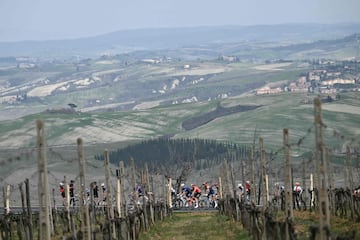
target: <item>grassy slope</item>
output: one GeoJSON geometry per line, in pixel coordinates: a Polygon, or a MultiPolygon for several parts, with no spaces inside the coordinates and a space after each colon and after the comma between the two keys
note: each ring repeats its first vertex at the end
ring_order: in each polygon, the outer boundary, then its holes
{"type": "Polygon", "coordinates": [[[166,219],[162,222],[152,227],[148,232],[144,233],[140,236],[140,240],[170,240],[177,239],[175,240],[200,239],[209,239],[230,240],[235,239],[239,240],[244,239],[250,239],[247,233],[247,231],[242,228],[241,224],[232,221],[223,216],[220,216],[215,213],[209,213],[193,212],[191,213],[176,213],[170,218],[166,219]]]}
{"type": "MultiPolygon", "coordinates": [[[[101,114],[83,113],[77,115],[55,114],[46,114],[32,115],[11,121],[2,122],[0,140],[3,150],[0,156],[1,161],[6,161],[10,157],[15,158],[23,152],[27,151],[36,145],[36,136],[35,123],[36,119],[43,119],[45,123],[45,136],[49,147],[57,148],[64,145],[68,148],[76,149],[76,139],[81,136],[84,140],[88,156],[101,153],[101,149],[107,148],[111,150],[117,148],[116,142],[125,142],[131,140],[139,140],[169,134],[176,134],[175,137],[191,137],[206,138],[243,143],[252,143],[256,129],[256,142],[259,137],[263,137],[267,151],[275,151],[282,148],[282,128],[290,128],[290,142],[295,145],[301,137],[306,137],[299,147],[294,145],[291,151],[301,153],[312,150],[314,146],[313,111],[311,104],[306,105],[301,103],[304,98],[304,94],[280,94],[271,96],[258,96],[229,98],[220,102],[225,106],[240,104],[257,104],[263,106],[255,110],[231,115],[217,119],[190,131],[184,131],[181,127],[181,122],[191,117],[200,115],[216,108],[217,101],[199,103],[174,105],[139,111],[106,113],[101,114]],[[102,148],[93,148],[100,143],[102,148]],[[26,149],[15,151],[21,146],[26,149]],[[306,131],[311,128],[310,134],[306,131]]],[[[324,111],[324,123],[328,126],[324,131],[325,142],[334,149],[340,148],[351,138],[359,140],[359,127],[360,117],[359,112],[355,113],[340,112],[340,107],[339,112],[333,111],[324,111]],[[344,135],[346,139],[340,139],[334,136],[334,129],[344,135]]],[[[344,94],[341,100],[335,104],[357,102],[358,94],[344,94]]],[[[1,168],[1,172],[7,174],[17,163],[13,162],[1,168]]],[[[332,106],[330,103],[323,106],[332,106]]]]}

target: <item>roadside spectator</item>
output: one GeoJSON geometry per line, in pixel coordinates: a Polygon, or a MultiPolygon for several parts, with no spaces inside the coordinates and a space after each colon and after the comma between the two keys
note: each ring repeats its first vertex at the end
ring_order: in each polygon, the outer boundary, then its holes
{"type": "Polygon", "coordinates": [[[69,186],[70,203],[70,206],[75,206],[75,202],[74,187],[74,182],[75,184],[74,180],[71,180],[69,186]]]}
{"type": "Polygon", "coordinates": [[[65,200],[65,198],[66,196],[64,184],[65,183],[61,182],[59,184],[59,191],[61,196],[63,200],[63,205],[65,205],[66,198],[65,200]]]}

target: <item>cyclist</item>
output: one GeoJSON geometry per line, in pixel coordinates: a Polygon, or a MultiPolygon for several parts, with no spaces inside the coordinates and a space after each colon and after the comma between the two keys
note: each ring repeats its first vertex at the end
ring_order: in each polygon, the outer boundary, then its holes
{"type": "Polygon", "coordinates": [[[192,193],[191,197],[195,200],[195,204],[194,208],[198,208],[199,207],[198,202],[199,204],[199,199],[201,195],[201,190],[197,185],[193,184],[191,184],[191,191],[192,193]]]}
{"type": "Polygon", "coordinates": [[[303,189],[302,191],[302,187],[301,187],[299,182],[296,182],[293,190],[294,201],[296,204],[297,205],[293,207],[297,207],[296,206],[300,209],[301,201],[301,196],[303,189]]]}
{"type": "Polygon", "coordinates": [[[246,181],[245,184],[246,199],[249,203],[250,200],[251,190],[251,185],[250,181],[246,181]]]}
{"type": "Polygon", "coordinates": [[[242,184],[240,182],[238,185],[239,194],[239,198],[242,202],[244,192],[244,188],[242,184]]]}
{"type": "Polygon", "coordinates": [[[93,194],[94,201],[96,205],[99,205],[99,189],[97,185],[97,182],[95,181],[91,183],[91,187],[93,194]]]}
{"type": "Polygon", "coordinates": [[[59,184],[59,191],[61,196],[63,200],[63,205],[65,205],[65,204],[66,198],[65,200],[66,196],[64,184],[65,183],[61,182],[59,184]]]}
{"type": "Polygon", "coordinates": [[[191,189],[188,185],[187,187],[183,182],[181,185],[182,195],[186,198],[186,202],[185,207],[188,207],[190,203],[190,206],[192,202],[191,200],[191,196],[192,194],[191,189]]]}
{"type": "Polygon", "coordinates": [[[213,208],[217,208],[217,200],[216,193],[214,187],[215,186],[209,186],[209,188],[207,189],[209,189],[207,197],[210,203],[213,208]]]}

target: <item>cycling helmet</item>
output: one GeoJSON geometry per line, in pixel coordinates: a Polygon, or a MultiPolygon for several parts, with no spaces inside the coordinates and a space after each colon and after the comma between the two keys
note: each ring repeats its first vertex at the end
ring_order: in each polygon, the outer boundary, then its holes
{"type": "Polygon", "coordinates": [[[62,182],[59,183],[60,186],[64,186],[64,183],[62,182]]]}

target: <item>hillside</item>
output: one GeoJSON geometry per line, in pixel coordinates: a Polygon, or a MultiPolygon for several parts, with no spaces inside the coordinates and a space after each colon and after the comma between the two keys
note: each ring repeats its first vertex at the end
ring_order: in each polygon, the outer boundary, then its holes
{"type": "MultiPolygon", "coordinates": [[[[103,154],[105,149],[112,151],[146,140],[162,137],[177,139],[198,138],[258,146],[259,137],[263,138],[267,155],[273,164],[270,175],[276,176],[281,170],[280,164],[283,159],[283,128],[290,130],[291,155],[295,164],[300,164],[304,158],[312,160],[314,145],[314,121],[312,100],[319,96],[323,99],[324,138],[331,152],[331,161],[337,169],[337,176],[341,173],[339,164],[343,164],[344,153],[348,143],[355,148],[359,146],[360,130],[359,126],[360,118],[358,34],[342,38],[312,41],[302,39],[296,42],[284,40],[283,34],[280,41],[268,42],[247,41],[232,43],[220,43],[212,39],[208,43],[171,49],[141,50],[114,55],[106,55],[96,58],[69,57],[65,59],[26,57],[19,58],[9,57],[0,59],[0,169],[1,183],[10,183],[15,186],[26,178],[30,179],[35,189],[37,177],[35,121],[40,119],[44,120],[50,183],[55,187],[65,174],[70,178],[77,178],[76,140],[80,137],[84,140],[84,152],[87,163],[87,172],[90,180],[102,181],[104,174],[102,162],[95,160],[95,156],[103,154]],[[323,84],[331,78],[332,83],[323,84]]],[[[211,179],[219,174],[219,167],[193,172],[191,177],[199,182],[206,178],[211,179]]],[[[112,166],[112,176],[115,176],[115,166],[112,166]]],[[[240,171],[240,166],[233,166],[240,171]]]]}
{"type": "MultiPolygon", "coordinates": [[[[350,23],[348,24],[335,24],[331,25],[319,24],[291,24],[269,25],[247,26],[230,26],[208,27],[182,28],[172,28],[125,30],[92,37],[78,39],[43,41],[0,42],[0,57],[7,57],[14,56],[21,57],[25,56],[38,57],[68,58],[69,56],[92,57],[98,57],[104,54],[117,54],[128,53],[141,50],[150,51],[162,49],[169,49],[174,50],[179,49],[194,48],[193,50],[201,46],[205,46],[213,53],[222,53],[215,49],[221,50],[223,53],[230,54],[225,48],[219,48],[219,44],[242,43],[245,50],[257,43],[263,44],[268,43],[285,45],[296,43],[300,43],[328,39],[337,39],[354,33],[359,31],[359,24],[350,23]]],[[[177,53],[177,58],[181,55],[177,53]]]]}

